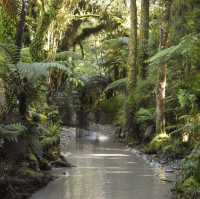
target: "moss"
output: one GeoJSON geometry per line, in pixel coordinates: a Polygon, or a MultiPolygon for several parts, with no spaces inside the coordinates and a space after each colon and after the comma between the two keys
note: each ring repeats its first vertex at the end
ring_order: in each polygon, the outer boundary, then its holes
{"type": "Polygon", "coordinates": [[[153,139],[150,143],[145,150],[147,154],[148,153],[161,153],[163,149],[167,144],[168,146],[171,140],[169,135],[165,134],[160,134],[155,137],[153,139]]]}
{"type": "Polygon", "coordinates": [[[37,162],[37,158],[34,154],[30,153],[32,154],[29,154],[29,160],[36,162],[37,162]]]}
{"type": "Polygon", "coordinates": [[[39,163],[37,158],[36,155],[30,152],[27,156],[27,158],[26,158],[28,162],[29,167],[34,170],[39,170],[39,163]]]}

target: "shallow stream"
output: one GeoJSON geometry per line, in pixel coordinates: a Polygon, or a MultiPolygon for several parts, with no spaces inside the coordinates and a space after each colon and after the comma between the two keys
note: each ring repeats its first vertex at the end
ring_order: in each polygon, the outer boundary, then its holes
{"type": "Polygon", "coordinates": [[[170,199],[170,191],[171,183],[162,180],[165,178],[171,178],[170,174],[167,175],[163,169],[158,167],[152,166],[135,154],[131,153],[126,147],[121,144],[114,142],[112,133],[106,133],[106,130],[102,132],[94,130],[95,132],[91,131],[89,134],[78,139],[74,139],[65,146],[65,140],[61,140],[64,144],[63,151],[68,158],[69,162],[77,166],[69,169],[58,169],[53,171],[60,176],[55,181],[51,182],[48,186],[37,192],[30,199],[170,199]]]}

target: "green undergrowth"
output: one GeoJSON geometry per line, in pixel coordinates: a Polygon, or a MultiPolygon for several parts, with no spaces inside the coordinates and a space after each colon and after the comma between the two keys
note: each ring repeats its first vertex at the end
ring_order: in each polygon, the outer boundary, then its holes
{"type": "Polygon", "coordinates": [[[165,134],[160,134],[156,136],[152,139],[152,140],[148,145],[146,148],[146,152],[150,154],[158,153],[162,152],[162,151],[164,147],[165,146],[169,145],[170,141],[170,139],[169,135],[165,134]]]}
{"type": "Polygon", "coordinates": [[[189,155],[184,158],[182,162],[182,170],[181,177],[177,183],[174,189],[174,191],[176,194],[178,199],[189,199],[193,198],[196,199],[200,198],[200,154],[200,144],[197,144],[189,155]]]}
{"type": "Polygon", "coordinates": [[[155,136],[152,140],[145,148],[145,153],[150,154],[156,154],[167,159],[181,159],[188,155],[192,149],[192,144],[189,142],[184,142],[180,139],[176,138],[173,138],[166,134],[160,134],[156,136],[155,136]]]}
{"type": "Polygon", "coordinates": [[[125,96],[123,95],[116,95],[118,96],[114,96],[108,99],[102,99],[95,108],[97,110],[99,110],[105,114],[104,117],[106,117],[109,123],[115,123],[120,122],[121,124],[121,120],[125,119],[123,118],[118,118],[120,117],[118,116],[123,114],[119,114],[123,109],[125,98],[125,96]]]}

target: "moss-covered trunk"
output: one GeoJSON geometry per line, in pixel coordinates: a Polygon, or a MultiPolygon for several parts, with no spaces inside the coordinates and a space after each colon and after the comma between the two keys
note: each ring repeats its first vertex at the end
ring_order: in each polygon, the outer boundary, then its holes
{"type": "Polygon", "coordinates": [[[149,31],[149,11],[150,5],[149,0],[142,0],[141,3],[141,16],[140,27],[139,44],[138,62],[139,70],[139,75],[141,79],[145,79],[145,78],[147,75],[148,66],[147,62],[148,56],[148,49],[149,31]]]}
{"type": "Polygon", "coordinates": [[[130,23],[131,21],[130,28],[129,45],[129,50],[128,67],[128,81],[129,93],[131,93],[136,85],[137,79],[137,9],[136,0],[131,0],[130,3],[130,23]]]}

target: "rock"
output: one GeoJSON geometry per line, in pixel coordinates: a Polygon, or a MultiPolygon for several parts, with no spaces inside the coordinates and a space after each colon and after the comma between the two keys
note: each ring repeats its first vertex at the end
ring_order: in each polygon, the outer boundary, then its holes
{"type": "Polygon", "coordinates": [[[70,167],[70,165],[60,159],[58,160],[57,160],[53,162],[52,163],[53,166],[56,167],[70,167]]]}
{"type": "Polygon", "coordinates": [[[57,160],[51,163],[54,167],[74,167],[74,165],[73,165],[67,161],[65,157],[63,156],[59,156],[61,157],[57,160]]]}
{"type": "Polygon", "coordinates": [[[62,154],[61,153],[60,158],[61,160],[66,163],[67,167],[75,167],[75,166],[68,162],[68,161],[64,155],[62,154]]]}

